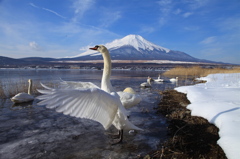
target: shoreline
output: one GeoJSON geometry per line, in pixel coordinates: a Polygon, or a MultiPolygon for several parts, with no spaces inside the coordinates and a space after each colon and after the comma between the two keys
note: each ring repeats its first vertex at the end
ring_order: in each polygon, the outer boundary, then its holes
{"type": "Polygon", "coordinates": [[[219,138],[218,132],[219,130],[215,125],[211,124],[204,118],[195,116],[191,116],[191,111],[185,107],[191,102],[187,98],[185,94],[178,92],[174,90],[169,90],[161,92],[162,98],[157,109],[157,113],[164,115],[168,121],[169,140],[168,138],[164,143],[160,143],[159,149],[150,153],[143,158],[145,159],[156,158],[160,158],[164,159],[173,158],[183,159],[192,158],[206,158],[227,159],[227,158],[222,148],[216,143],[219,138]]]}

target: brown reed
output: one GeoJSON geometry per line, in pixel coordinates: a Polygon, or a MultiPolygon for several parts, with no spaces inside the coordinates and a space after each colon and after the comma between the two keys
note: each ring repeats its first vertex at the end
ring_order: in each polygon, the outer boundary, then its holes
{"type": "Polygon", "coordinates": [[[199,66],[194,66],[192,67],[187,68],[185,67],[177,67],[163,73],[164,76],[171,77],[175,76],[186,77],[194,77],[192,78],[202,77],[206,76],[210,74],[223,73],[240,73],[240,67],[234,67],[230,69],[217,67],[215,68],[203,68],[199,66]]]}

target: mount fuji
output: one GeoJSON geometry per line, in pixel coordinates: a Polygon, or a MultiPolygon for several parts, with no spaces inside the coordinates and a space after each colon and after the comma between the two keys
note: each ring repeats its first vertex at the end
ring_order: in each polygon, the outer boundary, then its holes
{"type": "MultiPolygon", "coordinates": [[[[115,41],[106,44],[104,45],[108,48],[112,60],[163,60],[178,61],[199,62],[209,62],[211,61],[197,59],[183,52],[171,50],[157,45],[150,42],[143,38],[142,36],[138,35],[128,35],[121,39],[113,40],[115,41]]],[[[75,60],[102,60],[102,58],[101,53],[91,50],[87,50],[87,51],[80,54],[76,56],[68,58],[68,59],[75,60]]]]}

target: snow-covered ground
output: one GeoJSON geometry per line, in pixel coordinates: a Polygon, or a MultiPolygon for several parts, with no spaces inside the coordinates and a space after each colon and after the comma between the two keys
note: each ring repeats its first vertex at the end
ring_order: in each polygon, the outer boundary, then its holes
{"type": "Polygon", "coordinates": [[[187,108],[191,110],[193,116],[200,116],[206,119],[211,123],[215,125],[219,128],[219,134],[220,138],[218,141],[218,143],[222,148],[229,159],[239,159],[240,155],[240,73],[235,73],[231,74],[212,74],[205,77],[200,78],[200,80],[204,80],[208,82],[203,83],[192,86],[186,86],[175,88],[178,91],[187,94],[187,98],[190,100],[191,104],[187,108]]]}

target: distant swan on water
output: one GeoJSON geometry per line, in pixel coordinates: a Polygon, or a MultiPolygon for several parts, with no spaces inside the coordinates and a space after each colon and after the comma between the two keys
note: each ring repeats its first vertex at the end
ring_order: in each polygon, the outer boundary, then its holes
{"type": "Polygon", "coordinates": [[[178,81],[178,77],[174,78],[169,79],[169,81],[173,82],[177,82],[178,81]]]}
{"type": "Polygon", "coordinates": [[[148,76],[147,81],[148,82],[141,83],[140,86],[143,87],[151,87],[152,78],[148,76]]]}
{"type": "Polygon", "coordinates": [[[106,131],[113,124],[119,132],[118,140],[114,144],[121,142],[123,138],[123,130],[142,130],[130,122],[127,117],[127,111],[124,107],[122,103],[118,94],[114,90],[112,86],[110,81],[111,71],[111,59],[108,51],[106,47],[102,45],[96,45],[95,47],[90,49],[98,51],[102,54],[104,61],[104,67],[102,79],[101,84],[101,88],[90,82],[71,82],[63,81],[62,88],[54,89],[46,86],[42,84],[45,90],[37,90],[44,95],[38,96],[38,99],[43,100],[38,104],[44,105],[48,108],[55,108],[57,112],[63,112],[63,114],[81,118],[85,118],[100,122],[106,131]]]}
{"type": "Polygon", "coordinates": [[[157,80],[156,78],[154,81],[159,82],[163,82],[164,80],[165,79],[161,79],[160,73],[157,80]]]}
{"type": "Polygon", "coordinates": [[[22,92],[23,93],[18,93],[18,94],[11,98],[11,101],[15,103],[20,103],[29,102],[34,100],[34,97],[30,94],[32,94],[32,81],[30,78],[28,81],[29,84],[28,89],[28,93],[22,92]]]}

